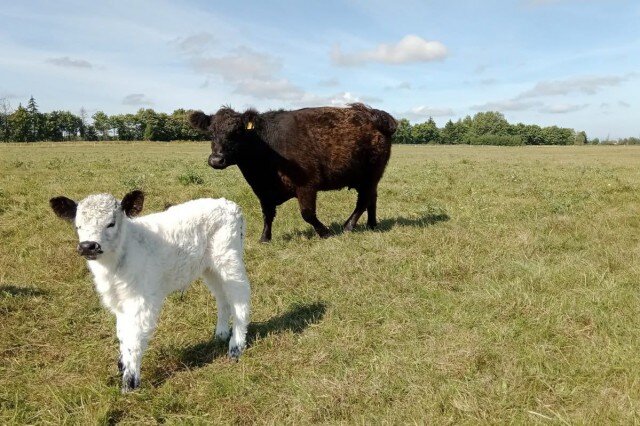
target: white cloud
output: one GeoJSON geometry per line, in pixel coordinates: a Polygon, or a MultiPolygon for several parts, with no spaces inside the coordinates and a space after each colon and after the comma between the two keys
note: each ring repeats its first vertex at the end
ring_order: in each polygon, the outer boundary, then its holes
{"type": "Polygon", "coordinates": [[[450,117],[456,114],[451,108],[438,108],[423,106],[418,106],[402,113],[396,115],[400,117],[409,119],[411,121],[424,121],[431,117],[450,117]]]}
{"type": "Polygon", "coordinates": [[[124,97],[122,101],[123,105],[132,105],[136,106],[147,105],[152,105],[155,103],[145,95],[140,93],[133,93],[135,94],[130,94],[124,97]]]}
{"type": "Polygon", "coordinates": [[[404,81],[394,85],[387,86],[386,85],[385,90],[410,90],[412,86],[411,87],[411,83],[404,81]]]}
{"type": "Polygon", "coordinates": [[[179,52],[186,54],[198,54],[203,53],[216,43],[216,40],[214,36],[208,32],[199,32],[190,36],[182,37],[177,37],[169,43],[174,46],[179,52]]]}
{"type": "Polygon", "coordinates": [[[333,64],[340,66],[358,66],[366,63],[373,62],[389,64],[403,64],[435,61],[444,59],[448,55],[448,50],[441,42],[435,41],[428,41],[418,36],[412,35],[407,35],[395,44],[380,44],[375,49],[352,53],[342,53],[340,46],[335,46],[331,55],[333,64]]]}
{"type": "Polygon", "coordinates": [[[539,82],[531,89],[524,92],[517,96],[517,99],[531,98],[548,96],[567,95],[573,93],[578,93],[592,95],[597,93],[604,88],[617,86],[629,80],[635,76],[634,74],[629,74],[622,76],[590,76],[574,77],[563,80],[547,81],[539,82]]]}
{"type": "Polygon", "coordinates": [[[191,60],[191,64],[196,71],[207,74],[215,74],[219,75],[228,81],[236,81],[244,79],[269,79],[283,67],[281,61],[269,55],[260,53],[248,47],[239,47],[235,53],[229,55],[216,57],[194,56],[191,60]]]}
{"type": "Polygon", "coordinates": [[[471,109],[477,111],[522,111],[529,110],[533,108],[541,106],[541,102],[529,101],[524,101],[514,99],[510,100],[498,101],[489,102],[484,104],[471,106],[471,109]]]}
{"type": "Polygon", "coordinates": [[[544,113],[553,114],[564,114],[579,111],[584,109],[588,107],[588,104],[575,105],[571,104],[555,104],[553,105],[547,105],[540,109],[540,112],[544,113]]]}
{"type": "Polygon", "coordinates": [[[236,87],[234,93],[253,97],[259,99],[263,99],[286,100],[290,101],[299,99],[304,95],[304,91],[300,88],[296,86],[286,79],[244,79],[236,82],[236,87]]]}
{"type": "Polygon", "coordinates": [[[336,77],[332,77],[318,82],[318,85],[324,87],[336,87],[340,85],[340,80],[336,77]]]}
{"type": "Polygon", "coordinates": [[[57,66],[75,68],[85,68],[89,69],[94,67],[89,61],[81,59],[73,59],[67,56],[64,57],[48,58],[46,62],[57,66]]]}

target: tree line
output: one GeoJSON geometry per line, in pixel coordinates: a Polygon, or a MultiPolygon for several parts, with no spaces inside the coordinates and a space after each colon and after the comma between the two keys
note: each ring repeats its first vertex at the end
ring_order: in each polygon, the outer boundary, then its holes
{"type": "MultiPolygon", "coordinates": [[[[18,142],[86,140],[92,141],[105,140],[147,140],[160,141],[183,140],[207,140],[206,136],[191,128],[187,119],[188,110],[178,109],[169,114],[141,108],[134,114],[122,114],[108,115],[100,110],[89,116],[85,109],[81,109],[77,115],[67,111],[40,112],[32,95],[25,108],[21,104],[13,111],[7,101],[0,99],[0,140],[18,142]]],[[[510,124],[501,112],[482,112],[454,121],[450,120],[440,129],[432,118],[413,125],[406,119],[399,120],[398,129],[394,136],[394,144],[455,144],[516,146],[523,145],[622,144],[640,144],[640,138],[629,138],[614,140],[588,139],[585,132],[556,126],[545,127],[520,123],[510,124]]]]}
{"type": "Polygon", "coordinates": [[[90,118],[83,107],[77,115],[67,111],[40,112],[35,100],[32,96],[25,107],[20,104],[16,109],[12,110],[6,101],[0,100],[0,140],[16,142],[56,141],[89,140],[87,141],[123,140],[127,141],[138,140],[168,141],[175,140],[203,140],[207,138],[189,125],[187,118],[188,110],[178,109],[169,114],[155,111],[151,109],[140,109],[134,114],[122,114],[108,115],[101,111],[96,111],[90,118]]]}

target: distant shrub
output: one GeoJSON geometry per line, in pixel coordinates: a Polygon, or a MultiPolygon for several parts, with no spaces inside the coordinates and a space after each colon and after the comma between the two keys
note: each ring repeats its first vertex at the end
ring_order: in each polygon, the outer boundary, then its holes
{"type": "Polygon", "coordinates": [[[192,169],[189,169],[178,177],[179,182],[183,185],[187,186],[188,185],[200,185],[205,183],[204,179],[200,173],[192,169]]]}

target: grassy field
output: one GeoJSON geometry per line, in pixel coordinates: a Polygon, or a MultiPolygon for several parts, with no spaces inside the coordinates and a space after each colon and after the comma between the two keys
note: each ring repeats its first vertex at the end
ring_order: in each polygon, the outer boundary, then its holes
{"type": "MultiPolygon", "coordinates": [[[[257,243],[262,226],[258,202],[236,168],[216,172],[206,166],[207,143],[40,144],[0,146],[0,423],[135,423],[176,422],[201,423],[432,423],[639,423],[640,417],[640,147],[395,147],[379,192],[379,230],[370,233],[361,225],[355,232],[320,241],[301,218],[294,200],[279,208],[272,244],[257,243]],[[54,194],[80,198],[90,193],[110,192],[118,196],[139,186],[146,191],[145,212],[161,211],[165,205],[200,197],[228,197],[241,205],[248,221],[246,260],[253,289],[252,344],[238,364],[225,359],[225,347],[212,341],[216,305],[201,282],[168,300],[142,366],[143,387],[132,395],[120,395],[114,320],[100,304],[84,262],[75,253],[76,236],[70,225],[56,218],[46,203],[54,194]]],[[[354,206],[355,192],[339,191],[320,195],[318,217],[337,231],[354,206]]]]}

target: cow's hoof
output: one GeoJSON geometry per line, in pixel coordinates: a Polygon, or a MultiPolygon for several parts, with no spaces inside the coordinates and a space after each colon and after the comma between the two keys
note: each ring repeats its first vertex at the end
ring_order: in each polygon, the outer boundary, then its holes
{"type": "Polygon", "coordinates": [[[118,360],[117,365],[119,373],[121,373],[122,374],[124,370],[124,365],[122,361],[122,357],[121,356],[118,360]]]}
{"type": "Polygon", "coordinates": [[[136,389],[140,386],[140,378],[134,374],[126,372],[123,375],[121,392],[124,394],[132,391],[136,389]]]}
{"type": "Polygon", "coordinates": [[[229,347],[228,356],[229,358],[235,361],[238,361],[244,350],[244,346],[231,346],[229,347]]]}
{"type": "Polygon", "coordinates": [[[270,242],[271,240],[271,238],[261,237],[259,241],[261,243],[265,244],[270,242]]]}
{"type": "Polygon", "coordinates": [[[325,239],[330,237],[331,235],[331,233],[328,228],[327,230],[325,227],[325,229],[317,231],[318,234],[320,238],[325,239]]]}

